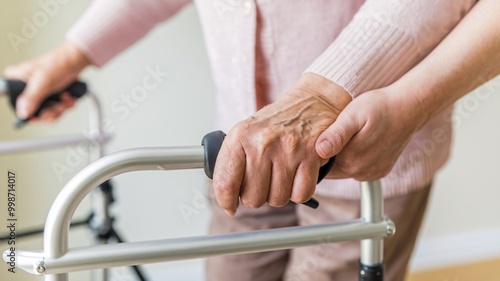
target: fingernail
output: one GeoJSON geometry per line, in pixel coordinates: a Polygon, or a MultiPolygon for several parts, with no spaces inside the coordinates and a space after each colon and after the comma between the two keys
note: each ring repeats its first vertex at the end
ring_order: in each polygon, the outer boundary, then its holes
{"type": "Polygon", "coordinates": [[[332,153],[333,149],[333,145],[327,140],[323,140],[323,141],[319,143],[318,148],[324,156],[328,156],[332,153]]]}
{"type": "Polygon", "coordinates": [[[234,217],[235,213],[235,211],[231,210],[224,210],[226,214],[232,217],[234,217]]]}

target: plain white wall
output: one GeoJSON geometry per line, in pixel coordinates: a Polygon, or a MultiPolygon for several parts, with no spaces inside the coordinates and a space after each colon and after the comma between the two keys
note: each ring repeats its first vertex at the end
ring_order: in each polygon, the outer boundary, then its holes
{"type": "MultiPolygon", "coordinates": [[[[450,160],[443,170],[438,174],[425,226],[421,235],[429,238],[467,231],[471,232],[499,228],[500,224],[500,182],[498,176],[500,169],[500,109],[500,78],[498,77],[486,85],[480,88],[459,100],[456,106],[455,116],[458,120],[455,127],[453,150],[450,160]],[[477,92],[485,93],[483,99],[478,98],[477,92]]],[[[500,236],[496,242],[500,243],[500,236]]]]}
{"type": "MultiPolygon", "coordinates": [[[[107,153],[133,147],[198,145],[203,135],[211,130],[214,99],[214,92],[198,20],[195,9],[191,6],[184,10],[171,21],[159,26],[145,38],[101,69],[89,69],[82,75],[102,100],[105,115],[113,125],[110,130],[114,137],[107,147],[107,153]],[[150,68],[158,68],[170,74],[127,114],[115,109],[123,95],[130,95],[134,87],[138,86],[150,68]]],[[[495,230],[500,226],[500,191],[497,177],[500,155],[498,121],[500,117],[500,88],[497,83],[490,87],[491,93],[487,99],[476,101],[465,98],[462,102],[468,102],[463,121],[457,129],[452,159],[437,178],[426,222],[421,235],[421,241],[465,233],[495,230]]],[[[134,241],[204,234],[209,216],[209,207],[193,203],[203,191],[204,176],[201,171],[171,171],[167,172],[137,172],[115,177],[117,203],[113,206],[117,228],[128,241],[134,241]],[[187,206],[194,207],[200,212],[186,220],[179,210],[187,206]]],[[[67,164],[68,147],[59,150],[0,156],[0,187],[5,181],[6,170],[12,169],[18,172],[19,225],[23,229],[43,224],[51,202],[67,180],[86,164],[82,161],[67,174],[58,175],[51,166],[55,163],[67,164]]],[[[76,20],[90,1],[71,1],[60,9],[17,53],[6,38],[9,32],[21,33],[22,17],[30,18],[41,9],[37,1],[0,2],[0,68],[43,53],[61,41],[67,28],[76,20]]],[[[74,111],[68,114],[56,124],[31,126],[17,132],[9,128],[13,118],[5,100],[0,100],[1,140],[11,140],[69,133],[85,132],[87,103],[82,100],[74,111]]],[[[147,271],[154,280],[163,280],[170,276],[176,280],[201,280],[202,270],[201,261],[182,262],[147,266],[147,271]]],[[[90,233],[84,229],[71,232],[71,245],[91,245],[90,233]]],[[[3,264],[0,268],[0,280],[34,280],[32,276],[21,273],[9,274],[3,264]]],[[[41,249],[41,239],[19,239],[22,249],[41,249]]],[[[86,202],[78,211],[76,217],[84,217],[90,209],[86,202]]],[[[79,280],[88,280],[88,272],[72,275],[79,280]]],[[[121,272],[116,270],[115,279],[127,280],[121,272]]],[[[3,191],[0,195],[0,206],[4,206],[6,200],[3,191]]],[[[6,214],[2,207],[0,218],[3,225],[6,214]]],[[[1,249],[6,248],[6,243],[0,243],[1,249]]]]}
{"type": "Polygon", "coordinates": [[[427,212],[414,255],[412,266],[413,270],[425,270],[444,266],[461,264],[475,261],[500,257],[500,182],[498,176],[500,169],[500,100],[500,76],[496,78],[462,98],[456,103],[454,115],[455,123],[454,140],[452,148],[452,154],[447,164],[436,177],[427,212]]]}

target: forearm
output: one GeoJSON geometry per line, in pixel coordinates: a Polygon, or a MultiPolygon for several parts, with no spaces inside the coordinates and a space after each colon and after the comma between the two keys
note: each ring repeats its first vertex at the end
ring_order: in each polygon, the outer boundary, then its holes
{"type": "Polygon", "coordinates": [[[494,77],[500,73],[500,22],[497,17],[500,10],[500,1],[494,0],[481,0],[466,16],[460,23],[430,55],[400,79],[387,88],[398,95],[407,95],[417,106],[413,107],[425,118],[424,123],[434,117],[441,111],[472,90],[494,77]]]}
{"type": "Polygon", "coordinates": [[[120,52],[141,38],[157,24],[167,19],[174,14],[185,5],[191,1],[187,0],[143,0],[139,1],[133,0],[95,0],[84,14],[69,31],[67,35],[67,39],[77,46],[94,64],[99,66],[104,64],[120,52]]]}
{"type": "Polygon", "coordinates": [[[470,9],[476,1],[466,0],[418,0],[384,1],[368,0],[356,15],[352,21],[329,47],[306,71],[318,74],[336,83],[346,89],[354,98],[368,91],[386,86],[394,82],[431,52],[457,24],[470,9]]]}

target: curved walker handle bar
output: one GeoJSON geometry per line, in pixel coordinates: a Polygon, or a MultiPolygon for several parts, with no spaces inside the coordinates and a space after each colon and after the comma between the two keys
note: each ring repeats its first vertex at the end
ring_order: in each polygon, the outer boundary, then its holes
{"type": "MultiPolygon", "coordinates": [[[[102,245],[68,249],[69,226],[74,212],[85,197],[101,183],[117,175],[133,171],[148,170],[168,170],[204,168],[205,156],[204,147],[199,146],[179,147],[136,148],[113,153],[94,162],[83,169],[68,182],[57,196],[48,213],[44,231],[43,251],[24,251],[16,249],[17,267],[35,275],[45,275],[45,281],[68,281],[68,272],[188,259],[200,258],[217,255],[251,253],[346,241],[361,240],[361,274],[369,279],[359,279],[368,281],[381,280],[383,269],[383,238],[394,234],[395,230],[394,224],[383,217],[383,206],[382,189],[379,181],[373,182],[362,182],[361,187],[361,215],[359,219],[347,222],[313,225],[206,236],[169,239],[102,245]],[[372,272],[374,268],[378,271],[374,274],[367,274],[368,269],[372,272]]],[[[3,253],[3,260],[10,262],[9,249],[3,253]]]]}
{"type": "MultiPolygon", "coordinates": [[[[202,141],[202,145],[204,146],[204,152],[205,156],[204,167],[205,174],[211,179],[213,178],[213,175],[217,157],[223,142],[226,135],[223,131],[215,131],[205,135],[202,141]]],[[[332,157],[326,164],[321,167],[319,173],[317,183],[324,179],[331,169],[335,161],[335,157],[332,157]]],[[[301,203],[314,209],[318,208],[319,203],[315,198],[310,198],[307,202],[301,203]]]]}

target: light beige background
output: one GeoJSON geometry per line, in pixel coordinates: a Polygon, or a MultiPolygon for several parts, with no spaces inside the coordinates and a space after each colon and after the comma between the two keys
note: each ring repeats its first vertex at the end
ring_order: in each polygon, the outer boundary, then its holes
{"type": "MultiPolygon", "coordinates": [[[[168,23],[160,25],[143,40],[122,54],[102,69],[90,69],[82,75],[102,100],[105,115],[113,125],[111,132],[114,137],[107,147],[107,152],[142,146],[198,145],[203,135],[211,130],[214,99],[214,93],[199,24],[194,7],[189,7],[168,23]],[[148,69],[157,67],[169,73],[168,77],[125,117],[111,105],[120,101],[122,95],[130,95],[132,88],[140,84],[148,69]]],[[[449,163],[437,178],[426,222],[421,235],[421,243],[415,259],[416,267],[426,267],[418,262],[429,255],[429,245],[443,245],[442,241],[455,241],[477,248],[484,244],[500,244],[500,238],[492,239],[488,233],[498,233],[500,226],[500,184],[497,176],[500,171],[500,128],[500,82],[496,81],[488,88],[491,93],[487,99],[481,100],[466,97],[460,117],[462,122],[457,128],[452,157],[449,163]],[[487,237],[488,241],[474,244],[478,237],[487,237]]],[[[209,208],[193,203],[203,190],[203,175],[201,171],[178,171],[174,172],[137,172],[117,177],[115,181],[117,202],[112,210],[117,219],[116,227],[128,241],[135,241],[204,234],[209,216],[209,208]],[[188,206],[196,208],[198,213],[186,219],[179,210],[188,206]]],[[[18,176],[18,209],[19,229],[27,229],[43,225],[50,204],[66,181],[86,164],[82,162],[59,179],[53,167],[54,163],[65,164],[71,148],[0,156],[0,233],[4,235],[6,193],[6,170],[15,170],[18,176]]],[[[57,45],[64,37],[65,32],[83,11],[90,1],[72,1],[59,7],[59,11],[24,44],[19,46],[19,53],[15,51],[8,38],[10,31],[22,35],[23,17],[31,21],[33,16],[43,10],[37,1],[0,1],[0,69],[40,54],[57,45]]],[[[10,125],[14,119],[6,100],[2,98],[0,102],[0,141],[85,132],[88,101],[82,100],[77,107],[54,125],[33,125],[18,131],[12,130],[10,125]]],[[[175,263],[146,266],[147,273],[154,280],[165,280],[168,276],[174,280],[202,280],[202,261],[186,261],[175,263]]],[[[83,227],[71,232],[71,246],[90,245],[92,241],[91,234],[83,227]]],[[[42,280],[21,272],[10,274],[2,263],[0,270],[0,280],[42,280]]],[[[41,238],[18,239],[20,249],[41,249],[41,238]]],[[[115,270],[113,274],[115,280],[135,280],[127,277],[127,271],[115,270]]],[[[85,217],[90,209],[86,201],[77,212],[76,217],[85,217]]],[[[70,275],[76,280],[90,280],[89,272],[70,275]]],[[[0,245],[2,251],[8,247],[3,241],[0,245]]]]}

